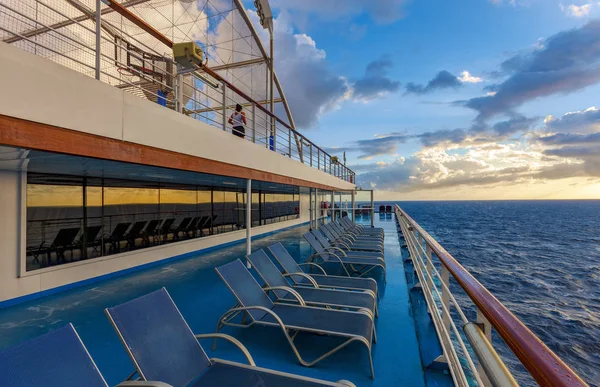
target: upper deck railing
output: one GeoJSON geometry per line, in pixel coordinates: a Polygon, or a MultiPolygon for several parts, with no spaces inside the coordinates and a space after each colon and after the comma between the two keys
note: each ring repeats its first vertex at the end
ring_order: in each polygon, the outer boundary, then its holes
{"type": "Polygon", "coordinates": [[[444,353],[444,359],[448,364],[454,381],[457,386],[469,386],[466,369],[470,370],[478,385],[508,386],[517,384],[493,347],[491,332],[493,328],[504,341],[537,383],[542,386],[589,386],[579,376],[480,283],[449,253],[402,209],[396,205],[395,213],[412,260],[422,289],[444,353]],[[470,322],[450,289],[450,278],[457,282],[472,302],[478,312],[476,322],[470,322]],[[463,333],[458,331],[452,315],[458,315],[462,323],[463,333]],[[466,366],[460,360],[457,351],[462,353],[462,359],[466,360],[466,366]],[[439,262],[436,266],[433,260],[436,257],[439,262]],[[471,356],[471,352],[475,352],[475,359],[471,356]],[[463,336],[467,338],[467,343],[463,340],[463,336]],[[470,344],[469,350],[466,344],[470,344]],[[479,365],[475,366],[477,360],[479,365]]]}
{"type": "Polygon", "coordinates": [[[349,182],[355,183],[355,173],[265,107],[268,101],[257,101],[234,84],[209,67],[204,67],[200,72],[177,75],[176,64],[169,53],[174,42],[127,8],[150,0],[126,0],[119,2],[112,0],[3,0],[0,4],[0,41],[16,46],[123,90],[132,93],[220,129],[235,132],[227,122],[237,103],[244,107],[247,120],[245,139],[268,149],[349,182]]]}

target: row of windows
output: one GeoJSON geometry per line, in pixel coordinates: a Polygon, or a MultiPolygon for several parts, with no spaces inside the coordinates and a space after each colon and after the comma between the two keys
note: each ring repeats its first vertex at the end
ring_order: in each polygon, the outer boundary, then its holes
{"type": "MultiPolygon", "coordinates": [[[[34,270],[44,267],[119,253],[125,251],[242,229],[246,227],[246,193],[237,188],[210,188],[198,186],[136,182],[130,180],[94,179],[32,174],[28,176],[27,195],[27,271],[34,270]]],[[[255,226],[297,218],[299,210],[299,195],[297,188],[289,193],[253,192],[251,200],[251,225],[255,226]]]]}

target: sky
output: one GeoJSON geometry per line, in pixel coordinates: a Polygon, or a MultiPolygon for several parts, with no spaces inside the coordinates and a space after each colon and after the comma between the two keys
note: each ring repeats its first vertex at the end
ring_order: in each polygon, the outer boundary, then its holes
{"type": "MultiPolygon", "coordinates": [[[[572,0],[445,0],[270,0],[275,16],[275,66],[299,130],[333,155],[342,156],[346,151],[347,163],[357,174],[357,185],[365,189],[376,189],[378,200],[557,199],[600,199],[600,109],[600,14],[600,2],[572,0]]],[[[255,19],[253,2],[245,1],[251,16],[255,19]]]]}

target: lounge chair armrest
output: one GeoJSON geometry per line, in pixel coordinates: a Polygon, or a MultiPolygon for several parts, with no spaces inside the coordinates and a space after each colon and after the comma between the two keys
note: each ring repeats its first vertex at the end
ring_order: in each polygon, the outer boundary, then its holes
{"type": "Polygon", "coordinates": [[[326,271],[319,265],[315,263],[311,262],[307,262],[303,263],[299,263],[298,266],[313,266],[318,268],[323,274],[323,275],[327,275],[326,271]]]}
{"type": "Polygon", "coordinates": [[[330,251],[328,250],[333,250],[332,253],[336,251],[338,251],[345,257],[347,256],[346,252],[340,248],[335,246],[331,246],[333,247],[325,248],[329,253],[330,251]]]}
{"type": "Polygon", "coordinates": [[[300,305],[305,306],[307,305],[299,293],[293,289],[289,287],[283,286],[275,286],[271,287],[267,287],[262,289],[267,292],[270,291],[278,290],[285,291],[289,293],[296,298],[300,305]]]}
{"type": "MultiPolygon", "coordinates": [[[[334,242],[338,245],[341,245],[343,247],[347,250],[350,250],[350,248],[349,244],[346,243],[342,241],[337,240],[339,241],[334,242]]],[[[333,246],[336,247],[338,246],[333,246]]]]}
{"type": "Polygon", "coordinates": [[[171,385],[163,382],[157,381],[125,381],[120,383],[115,387],[168,387],[172,387],[171,385]]]}
{"type": "MultiPolygon", "coordinates": [[[[335,258],[341,266],[348,277],[350,277],[350,273],[347,270],[342,260],[336,253],[330,252],[326,252],[326,254],[330,256],[335,258]]],[[[310,259],[315,256],[321,256],[324,254],[322,253],[315,252],[309,259],[310,259]]],[[[325,259],[324,259],[325,261],[327,260],[325,259]]]]}
{"type": "Polygon", "coordinates": [[[304,273],[292,273],[290,274],[284,274],[283,273],[284,277],[288,277],[299,276],[307,279],[315,288],[319,288],[318,284],[316,282],[311,276],[304,273]]]}
{"type": "Polygon", "coordinates": [[[212,339],[218,338],[226,340],[230,342],[236,346],[244,355],[251,366],[256,366],[256,365],[251,355],[245,346],[239,341],[235,338],[231,336],[226,334],[216,333],[210,333],[206,334],[195,334],[196,339],[214,338],[212,339]]]}

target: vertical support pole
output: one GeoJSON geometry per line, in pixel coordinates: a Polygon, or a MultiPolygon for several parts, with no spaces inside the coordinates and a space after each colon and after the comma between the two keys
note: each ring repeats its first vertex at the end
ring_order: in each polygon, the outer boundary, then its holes
{"type": "Polygon", "coordinates": [[[87,259],[87,250],[88,240],[87,242],[88,234],[88,229],[87,225],[88,221],[87,216],[87,177],[83,177],[83,188],[82,186],[83,194],[83,199],[82,203],[83,207],[83,223],[81,243],[81,259],[87,259]]]}
{"type": "Polygon", "coordinates": [[[339,192],[339,204],[340,202],[339,210],[339,214],[338,219],[341,219],[342,217],[342,211],[343,205],[342,198],[342,194],[343,193],[339,192]]]}
{"type": "Polygon", "coordinates": [[[311,188],[309,188],[309,211],[310,215],[309,217],[310,223],[309,230],[312,230],[313,228],[313,218],[314,220],[313,213],[314,208],[313,203],[313,189],[311,188]]]}
{"type": "Polygon", "coordinates": [[[320,148],[317,148],[317,167],[320,171],[321,168],[319,167],[321,166],[320,159],[320,148]]]}
{"type": "Polygon", "coordinates": [[[334,196],[334,192],[332,189],[331,194],[331,221],[335,220],[334,219],[335,214],[334,210],[335,210],[334,196]]]}
{"type": "Polygon", "coordinates": [[[176,79],[176,110],[180,113],[184,112],[183,111],[183,77],[181,74],[177,74],[176,79]]]}
{"type": "MultiPolygon", "coordinates": [[[[252,183],[251,179],[247,179],[246,200],[246,255],[250,255],[252,253],[251,248],[251,214],[252,192],[252,183]]],[[[248,260],[247,265],[249,269],[251,266],[248,260]]]]}
{"type": "Polygon", "coordinates": [[[292,158],[292,130],[290,129],[288,129],[288,142],[289,158],[292,158]]]}
{"type": "Polygon", "coordinates": [[[256,119],[256,107],[254,103],[252,105],[252,112],[251,110],[252,118],[252,142],[255,143],[256,143],[256,123],[255,125],[256,119]]]}
{"type": "Polygon", "coordinates": [[[355,199],[356,191],[353,190],[351,193],[351,214],[352,212],[351,218],[354,224],[355,222],[356,224],[355,213],[355,199]]]}
{"type": "Polygon", "coordinates": [[[310,156],[310,165],[312,168],[313,164],[313,147],[312,143],[309,144],[310,148],[309,150],[310,156]]]}
{"type": "Polygon", "coordinates": [[[319,230],[319,221],[321,217],[321,212],[320,214],[321,208],[321,203],[319,203],[319,189],[315,187],[315,229],[319,230]]]}
{"type": "Polygon", "coordinates": [[[96,0],[96,5],[95,24],[96,28],[95,33],[95,42],[96,46],[95,57],[95,79],[100,80],[100,76],[101,74],[100,70],[101,62],[101,0],[96,0]]]}
{"type": "Polygon", "coordinates": [[[374,225],[374,192],[375,191],[371,190],[371,226],[373,229],[374,225]]]}
{"type": "Polygon", "coordinates": [[[223,83],[221,84],[222,90],[222,120],[223,130],[226,131],[227,127],[227,98],[226,94],[227,90],[227,86],[223,83]]]}

